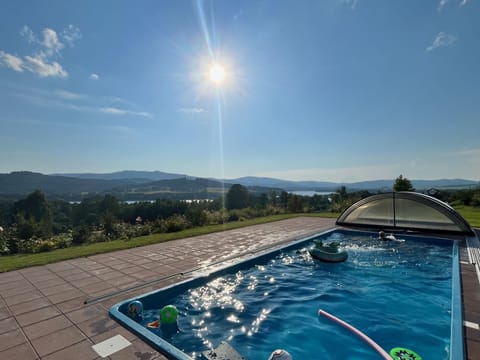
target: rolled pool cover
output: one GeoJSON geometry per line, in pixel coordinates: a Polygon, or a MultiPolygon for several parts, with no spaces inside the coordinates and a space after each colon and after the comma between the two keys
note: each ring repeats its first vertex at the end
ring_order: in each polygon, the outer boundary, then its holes
{"type": "Polygon", "coordinates": [[[319,308],[319,314],[333,321],[347,329],[352,332],[366,342],[376,350],[384,359],[388,360],[392,360],[392,357],[375,342],[370,338],[359,330],[344,321],[325,311],[319,308]]]}

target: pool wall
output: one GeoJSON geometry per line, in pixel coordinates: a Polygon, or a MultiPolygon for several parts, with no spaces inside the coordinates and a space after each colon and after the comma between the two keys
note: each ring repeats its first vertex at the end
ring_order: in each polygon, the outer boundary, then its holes
{"type": "MultiPolygon", "coordinates": [[[[260,252],[257,256],[221,267],[212,268],[206,267],[201,274],[190,279],[123,301],[112,306],[109,312],[110,316],[171,359],[182,360],[192,360],[191,357],[152,332],[126,315],[128,303],[135,300],[141,301],[145,309],[162,307],[169,304],[170,299],[192,288],[198,287],[218,277],[254,266],[264,264],[283,252],[300,248],[315,238],[326,237],[334,232],[349,235],[369,234],[376,236],[376,232],[349,230],[335,228],[312,236],[295,241],[287,245],[268,251],[260,252]],[[163,299],[159,304],[158,299],[163,299]]],[[[451,326],[450,353],[450,360],[464,360],[463,328],[459,261],[458,240],[454,240],[436,237],[403,235],[402,237],[414,240],[433,243],[444,242],[453,242],[452,279],[451,326]]]]}

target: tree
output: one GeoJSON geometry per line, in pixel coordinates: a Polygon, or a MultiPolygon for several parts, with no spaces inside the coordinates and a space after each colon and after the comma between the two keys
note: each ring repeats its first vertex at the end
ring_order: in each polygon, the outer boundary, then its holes
{"type": "Polygon", "coordinates": [[[405,177],[404,179],[403,175],[399,175],[401,176],[397,177],[393,186],[393,190],[396,191],[415,191],[410,180],[405,177]]]}
{"type": "Polygon", "coordinates": [[[26,239],[34,235],[43,238],[50,236],[52,232],[52,217],[50,207],[45,197],[44,193],[40,190],[36,190],[25,198],[16,202],[14,206],[21,236],[21,238],[26,239]]]}
{"type": "Polygon", "coordinates": [[[226,206],[228,210],[235,209],[242,209],[248,207],[249,203],[249,196],[248,189],[240,184],[233,184],[229,190],[226,195],[226,206]]]}

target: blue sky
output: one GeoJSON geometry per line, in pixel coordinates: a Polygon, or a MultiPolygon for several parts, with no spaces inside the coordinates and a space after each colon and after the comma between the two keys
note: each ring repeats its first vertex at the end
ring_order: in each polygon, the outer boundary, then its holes
{"type": "Polygon", "coordinates": [[[207,177],[267,176],[293,180],[350,181],[396,178],[400,173],[412,179],[463,178],[480,180],[480,2],[475,0],[430,0],[214,1],[18,1],[1,2],[0,23],[0,174],[23,169],[45,173],[68,172],[109,172],[123,170],[158,170],[207,177]],[[208,77],[213,62],[223,67],[226,79],[218,85],[208,77]]]}

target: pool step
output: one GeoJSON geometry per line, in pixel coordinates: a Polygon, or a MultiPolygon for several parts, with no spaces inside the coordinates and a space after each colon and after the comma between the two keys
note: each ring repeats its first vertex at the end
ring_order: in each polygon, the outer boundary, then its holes
{"type": "Polygon", "coordinates": [[[225,342],[221,342],[221,344],[215,349],[202,352],[203,356],[208,360],[247,360],[239,354],[232,346],[225,342]]]}

